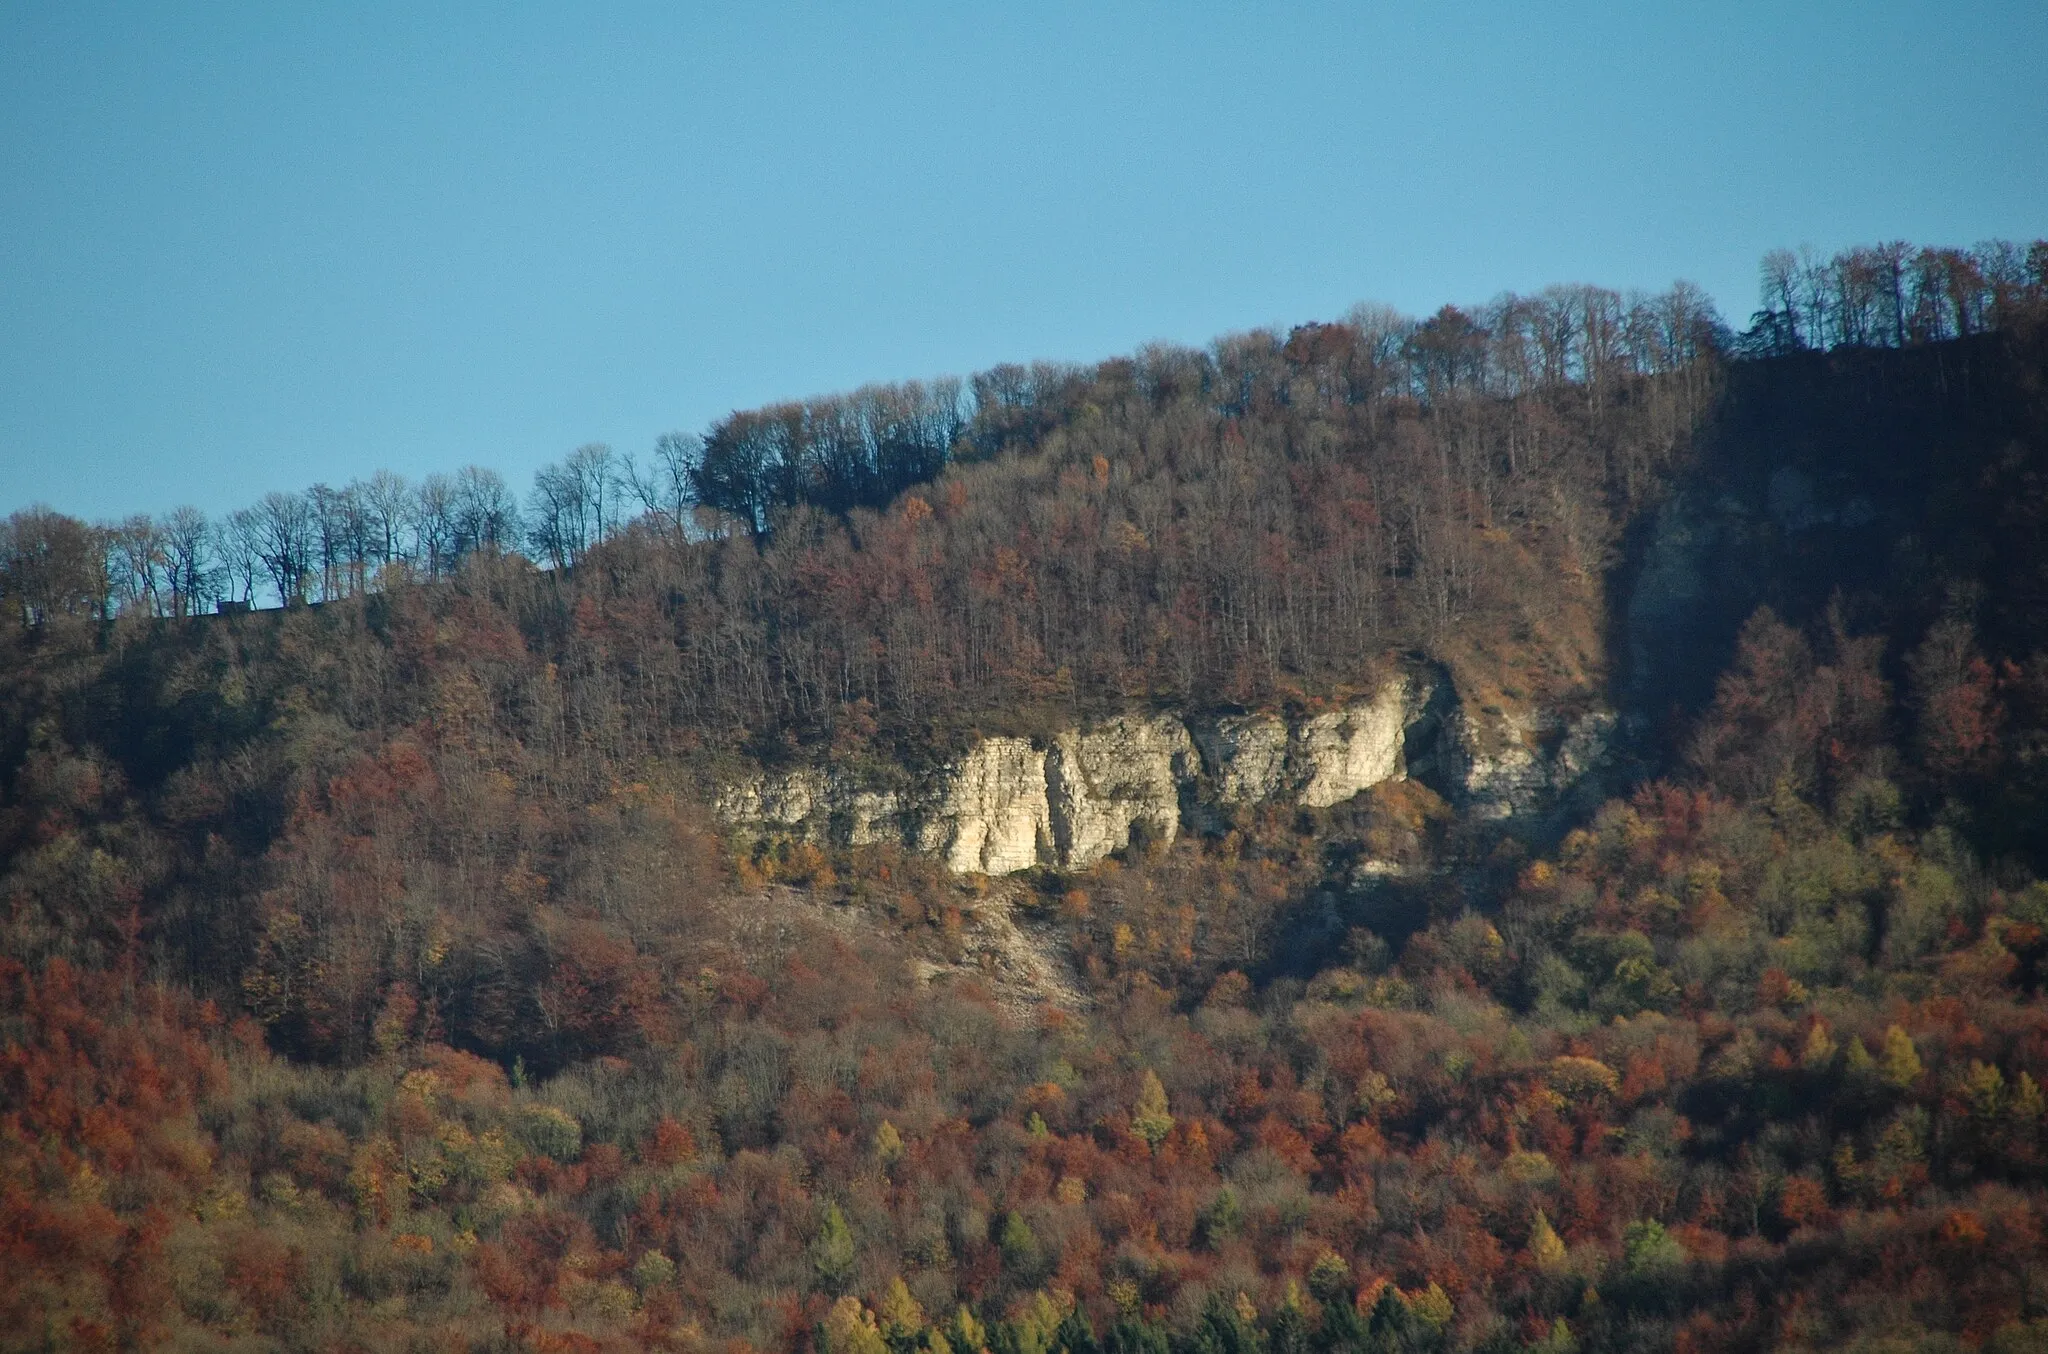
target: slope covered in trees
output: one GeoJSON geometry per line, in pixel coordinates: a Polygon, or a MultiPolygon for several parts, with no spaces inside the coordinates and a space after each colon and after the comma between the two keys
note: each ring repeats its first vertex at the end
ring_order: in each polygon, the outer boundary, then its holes
{"type": "Polygon", "coordinates": [[[743,414],[626,472],[595,449],[546,474],[524,512],[480,471],[448,483],[448,533],[408,508],[329,538],[306,526],[367,487],[264,505],[279,531],[240,563],[321,604],[198,617],[225,552],[187,518],[184,551],[40,512],[9,521],[0,693],[0,1311],[25,1344],[409,1347],[1211,1350],[2037,1347],[2048,1343],[2042,768],[2048,680],[2041,591],[2048,248],[1875,252],[1766,267],[1766,313],[1732,337],[1683,290],[1637,303],[1579,288],[1409,323],[1381,314],[1075,369],[1044,367],[743,414]],[[966,737],[1141,706],[1317,705],[1406,651],[1442,664],[1471,699],[1529,706],[1636,699],[1649,776],[1553,845],[1482,834],[1421,784],[1393,782],[1329,810],[1260,810],[1076,874],[990,884],[894,851],[729,840],[705,810],[707,787],[739,761],[933,759],[966,737]],[[1000,915],[1059,957],[1072,997],[1020,1006],[975,936],[1000,915]],[[1712,570],[1674,591],[1673,541],[1704,541],[1712,570]]]}

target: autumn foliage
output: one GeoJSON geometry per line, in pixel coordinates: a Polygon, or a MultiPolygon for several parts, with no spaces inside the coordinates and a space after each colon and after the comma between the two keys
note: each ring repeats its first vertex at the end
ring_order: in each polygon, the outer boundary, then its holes
{"type": "Polygon", "coordinates": [[[2041,619],[2038,340],[2016,326],[1898,350],[1721,352],[1640,365],[1599,344],[1547,356],[1527,313],[1446,311],[1389,339],[1367,317],[1079,370],[998,369],[970,426],[879,391],[723,426],[732,475],[801,432],[827,451],[897,439],[827,503],[766,478],[739,531],[654,519],[576,543],[550,571],[499,551],[270,613],[120,617],[62,564],[79,533],[41,519],[36,599],[0,641],[0,1343],[35,1348],[772,1349],[947,1354],[1298,1354],[1302,1351],[2040,1347],[2048,1338],[2048,884],[2042,883],[2048,634],[2041,619]],[[1633,673],[1698,667],[1698,694],[1632,706],[1633,766],[1541,826],[1482,820],[1424,773],[1325,809],[1237,808],[1070,876],[954,877],[900,849],[732,837],[706,807],[721,776],[803,758],[907,775],[976,732],[1024,732],[1110,708],[1319,704],[1347,693],[1395,650],[1444,670],[1462,701],[1519,712],[1625,698],[1633,673]],[[1697,634],[1627,631],[1657,514],[1711,494],[1763,502],[1779,454],[1872,498],[1870,523],[1757,511],[1697,634]],[[1881,424],[1941,434],[1943,455],[1863,439],[1881,424]]]}

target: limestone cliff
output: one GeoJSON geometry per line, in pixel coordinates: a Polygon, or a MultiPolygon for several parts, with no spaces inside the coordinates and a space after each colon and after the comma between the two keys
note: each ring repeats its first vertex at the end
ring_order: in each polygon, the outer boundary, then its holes
{"type": "Polygon", "coordinates": [[[1189,777],[1194,748],[1185,725],[1175,717],[1120,717],[1088,732],[1066,731],[1055,737],[1045,765],[1056,864],[1080,869],[1129,844],[1136,830],[1155,840],[1171,842],[1180,827],[1180,786],[1189,777]]]}
{"type": "Polygon", "coordinates": [[[1433,778],[1447,797],[1478,819],[1499,821],[1539,815],[1553,808],[1609,759],[1617,720],[1611,711],[1595,710],[1568,720],[1543,711],[1514,713],[1492,708],[1473,711],[1460,707],[1447,717],[1433,778]]]}
{"type": "Polygon", "coordinates": [[[844,773],[807,768],[744,778],[719,794],[718,813],[741,830],[854,846],[893,843],[938,857],[956,872],[1002,875],[1038,866],[1080,870],[1137,841],[1170,842],[1185,829],[1212,830],[1232,806],[1280,803],[1327,809],[1371,787],[1409,774],[1410,751],[1427,749],[1416,769],[1442,794],[1481,819],[1523,821],[1556,802],[1604,758],[1613,717],[1600,711],[1574,720],[1458,708],[1445,680],[1410,674],[1387,681],[1369,698],[1290,720],[1274,713],[1128,715],[1058,732],[1041,747],[1017,737],[985,737],[914,790],[881,789],[844,773]]]}
{"type": "Polygon", "coordinates": [[[1310,807],[1328,807],[1348,799],[1371,786],[1405,773],[1403,754],[1405,729],[1410,715],[1409,686],[1404,680],[1388,682],[1372,700],[1309,718],[1294,733],[1290,748],[1290,762],[1298,771],[1297,801],[1310,807]]]}
{"type": "Polygon", "coordinates": [[[1260,713],[1209,717],[1190,721],[1189,728],[1218,802],[1226,804],[1255,804],[1280,797],[1287,784],[1289,732],[1286,722],[1276,715],[1260,713]]]}
{"type": "Polygon", "coordinates": [[[934,809],[920,822],[915,841],[917,849],[942,856],[949,868],[959,873],[1007,874],[1031,867],[1047,854],[1053,837],[1047,795],[1046,755],[1020,738],[992,738],[982,741],[942,775],[934,809]]]}

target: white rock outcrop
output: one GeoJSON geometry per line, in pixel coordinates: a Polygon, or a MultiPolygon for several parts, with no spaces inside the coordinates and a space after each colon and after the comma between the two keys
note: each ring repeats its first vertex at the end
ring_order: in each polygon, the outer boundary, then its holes
{"type": "Polygon", "coordinates": [[[1371,786],[1405,774],[1403,747],[1409,712],[1408,684],[1398,680],[1387,683],[1371,701],[1311,717],[1296,730],[1289,756],[1294,767],[1298,802],[1310,807],[1326,807],[1345,801],[1371,786]]]}
{"type": "Polygon", "coordinates": [[[948,868],[958,873],[1007,874],[1032,867],[1051,852],[1052,834],[1047,795],[1046,755],[1021,738],[999,737],[984,739],[942,775],[936,803],[924,819],[915,842],[919,849],[942,856],[948,868]]]}
{"type": "Polygon", "coordinates": [[[799,827],[825,806],[829,789],[827,777],[814,769],[802,768],[784,773],[754,775],[727,786],[717,796],[714,809],[723,819],[786,827],[799,827]]]}
{"type": "Polygon", "coordinates": [[[1135,829],[1156,841],[1171,842],[1180,828],[1180,785],[1189,778],[1195,748],[1183,723],[1173,716],[1115,718],[1088,732],[1068,731],[1056,737],[1046,759],[1046,783],[1055,863],[1064,868],[1083,868],[1131,843],[1135,829]]]}
{"type": "Polygon", "coordinates": [[[832,825],[849,846],[867,846],[904,841],[902,797],[892,791],[849,788],[835,798],[832,825]]]}
{"type": "Polygon", "coordinates": [[[740,827],[848,846],[892,844],[938,856],[953,872],[1001,875],[1042,865],[1083,869],[1139,839],[1170,843],[1187,823],[1214,825],[1219,806],[1285,803],[1324,808],[1409,772],[1405,749],[1411,733],[1427,748],[1419,775],[1481,819],[1523,819],[1582,783],[1608,755],[1614,724],[1612,713],[1596,711],[1569,722],[1541,714],[1455,708],[1435,714],[1449,687],[1403,677],[1390,680],[1368,699],[1292,722],[1272,713],[1197,716],[1131,715],[1056,734],[1044,748],[1018,737],[986,737],[914,790],[880,787],[841,771],[802,769],[750,777],[723,788],[715,802],[719,816],[740,827]]]}
{"type": "Polygon", "coordinates": [[[1285,721],[1273,714],[1257,713],[1211,717],[1190,721],[1189,729],[1218,802],[1229,804],[1257,804],[1281,797],[1288,785],[1288,758],[1290,735],[1285,721]]]}

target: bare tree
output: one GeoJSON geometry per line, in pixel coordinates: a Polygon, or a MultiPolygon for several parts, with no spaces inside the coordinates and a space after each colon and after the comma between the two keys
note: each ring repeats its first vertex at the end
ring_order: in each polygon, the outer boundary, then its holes
{"type": "Polygon", "coordinates": [[[271,491],[254,508],[256,553],[276,590],[281,603],[288,606],[306,601],[306,582],[313,566],[316,534],[313,508],[305,495],[271,491]]]}
{"type": "Polygon", "coordinates": [[[110,578],[115,596],[124,610],[133,609],[161,615],[158,583],[164,561],[162,532],[148,514],[136,514],[111,527],[104,529],[110,578]]]}
{"type": "Polygon", "coordinates": [[[365,529],[369,547],[365,556],[380,566],[404,557],[403,539],[412,524],[416,500],[406,480],[394,472],[380,469],[360,485],[358,493],[364,508],[365,529]]]}
{"type": "Polygon", "coordinates": [[[230,598],[244,608],[253,606],[257,581],[263,567],[259,545],[262,533],[257,511],[251,507],[233,512],[216,533],[215,544],[227,576],[230,592],[240,595],[230,598]]]}
{"type": "Polygon", "coordinates": [[[361,585],[362,568],[359,548],[362,536],[362,506],[353,485],[339,490],[317,483],[306,493],[314,552],[318,559],[321,596],[324,600],[347,595],[361,585]]]}
{"type": "Polygon", "coordinates": [[[649,465],[644,473],[630,461],[626,468],[628,484],[648,514],[655,518],[665,530],[680,540],[686,538],[696,504],[695,478],[703,458],[703,441],[692,434],[671,431],[658,439],[649,465]]]}
{"type": "Polygon", "coordinates": [[[519,510],[516,502],[499,472],[472,464],[457,472],[454,482],[451,513],[458,556],[479,550],[494,555],[501,554],[518,543],[519,535],[519,510]]]}
{"type": "Polygon", "coordinates": [[[602,443],[591,443],[578,448],[566,459],[565,468],[577,480],[588,517],[585,544],[598,544],[608,538],[616,528],[620,483],[618,458],[611,447],[602,443]]]}
{"type": "Polygon", "coordinates": [[[213,572],[208,564],[213,534],[205,514],[193,506],[180,506],[166,516],[162,524],[166,578],[170,594],[172,614],[180,618],[200,614],[214,589],[213,572]]]}
{"type": "Polygon", "coordinates": [[[422,481],[414,497],[413,521],[418,553],[425,565],[429,577],[439,577],[452,569],[458,550],[455,520],[455,485],[446,474],[431,474],[422,481]]]}
{"type": "Polygon", "coordinates": [[[582,480],[563,465],[549,465],[536,472],[534,488],[529,500],[528,528],[532,549],[557,569],[572,567],[581,556],[587,537],[588,510],[582,480]]]}

